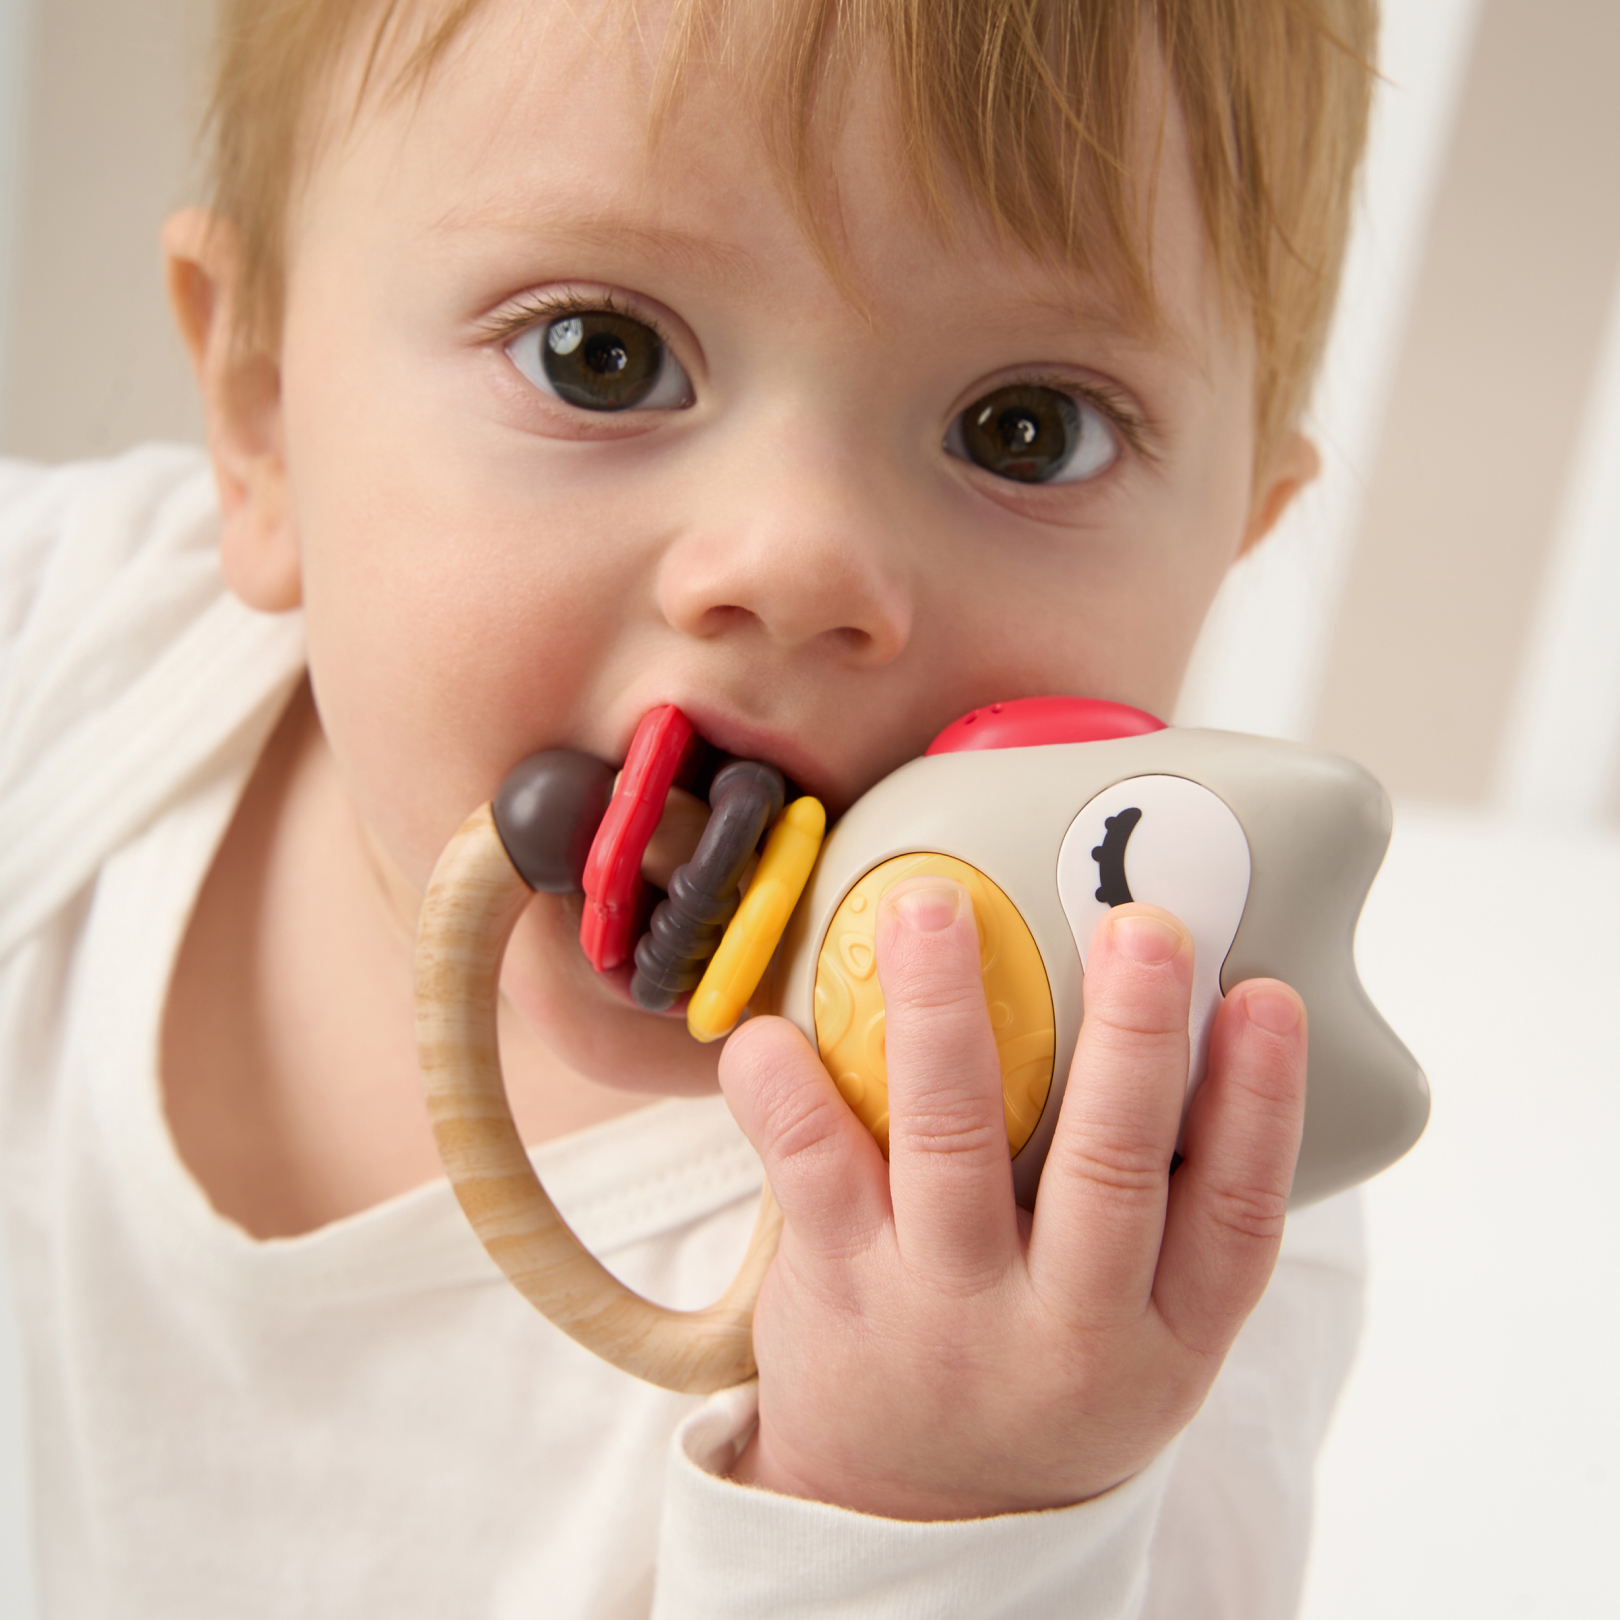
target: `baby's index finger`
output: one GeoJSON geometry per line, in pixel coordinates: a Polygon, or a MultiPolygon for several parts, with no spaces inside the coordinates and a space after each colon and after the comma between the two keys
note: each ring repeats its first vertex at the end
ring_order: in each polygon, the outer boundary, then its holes
{"type": "Polygon", "coordinates": [[[885,1003],[885,1045],[889,1098],[890,1183],[898,1246],[909,1264],[958,1279],[999,1275],[1016,1253],[1017,1233],[1000,1064],[985,997],[980,942],[971,898],[964,886],[944,876],[919,876],[896,883],[882,896],[877,921],[877,967],[885,1003]]]}

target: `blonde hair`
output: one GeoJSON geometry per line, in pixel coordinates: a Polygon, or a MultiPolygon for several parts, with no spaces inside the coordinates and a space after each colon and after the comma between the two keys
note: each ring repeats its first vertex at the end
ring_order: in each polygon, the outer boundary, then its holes
{"type": "MultiPolygon", "coordinates": [[[[739,75],[764,140],[819,249],[829,255],[834,223],[825,218],[827,134],[852,67],[873,44],[885,55],[912,183],[941,224],[949,223],[947,175],[1009,240],[1037,255],[1102,275],[1149,317],[1154,309],[1133,162],[1139,150],[1138,93],[1144,45],[1156,39],[1182,113],[1204,222],[1222,287],[1252,319],[1257,345],[1256,424],[1259,456],[1302,414],[1335,300],[1368,113],[1377,25],[1377,0],[772,0],[760,59],[739,75]]],[[[421,89],[486,0],[223,0],[211,124],[214,209],[235,227],[241,254],[237,320],[241,334],[273,345],[280,329],[287,216],[325,121],[314,114],[345,54],[365,46],[352,115],[378,90],[421,89]]],[[[743,7],[760,17],[759,0],[676,0],[655,106],[666,111],[699,63],[724,50],[743,7]]]]}

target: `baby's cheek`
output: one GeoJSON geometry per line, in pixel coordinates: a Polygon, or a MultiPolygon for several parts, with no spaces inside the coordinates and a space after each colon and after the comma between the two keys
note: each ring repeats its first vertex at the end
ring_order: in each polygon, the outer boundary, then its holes
{"type": "Polygon", "coordinates": [[[328,738],[356,809],[391,858],[418,889],[424,887],[439,852],[467,814],[489,799],[512,764],[540,746],[566,739],[567,721],[554,701],[564,683],[537,680],[524,653],[526,638],[514,635],[498,609],[486,608],[468,593],[403,592],[397,585],[369,592],[361,579],[324,577],[311,599],[308,616],[312,682],[328,738]]]}
{"type": "Polygon", "coordinates": [[[688,1034],[684,1018],[655,1016],[641,1011],[607,986],[586,959],[579,940],[579,899],[536,894],[520,919],[507,950],[501,981],[502,996],[529,1036],[539,1041],[551,1056],[576,1074],[617,1089],[661,1095],[707,1096],[718,1090],[718,1061],[722,1043],[700,1044],[688,1034]]]}

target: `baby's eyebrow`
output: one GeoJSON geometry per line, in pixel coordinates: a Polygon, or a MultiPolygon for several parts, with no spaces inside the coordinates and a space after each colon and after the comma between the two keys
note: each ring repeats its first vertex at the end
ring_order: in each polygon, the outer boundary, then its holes
{"type": "Polygon", "coordinates": [[[434,234],[459,235],[473,231],[518,238],[527,243],[609,253],[626,252],[674,265],[685,272],[736,287],[759,279],[759,262],[746,249],[699,234],[602,209],[577,213],[539,209],[504,200],[452,207],[434,225],[434,234]]]}
{"type": "MultiPolygon", "coordinates": [[[[760,257],[743,247],[705,233],[649,220],[638,212],[593,201],[572,207],[551,198],[535,203],[523,192],[456,202],[428,226],[434,237],[482,236],[498,241],[504,248],[602,256],[604,280],[638,273],[622,260],[656,264],[688,280],[715,284],[734,294],[746,294],[766,284],[769,273],[760,257]]],[[[1049,278],[1017,279],[1004,289],[999,318],[1040,316],[1108,340],[1110,354],[1119,360],[1172,359],[1199,368],[1199,340],[1147,314],[1129,309],[1103,278],[1060,274],[1049,278]]],[[[983,307],[976,307],[970,317],[978,324],[986,317],[983,307]]]]}

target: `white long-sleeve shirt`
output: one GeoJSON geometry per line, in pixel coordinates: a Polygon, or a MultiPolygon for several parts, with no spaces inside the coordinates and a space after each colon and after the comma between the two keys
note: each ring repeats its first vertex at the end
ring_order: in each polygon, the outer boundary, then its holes
{"type": "MultiPolygon", "coordinates": [[[[723,1476],[754,1418],[751,1387],[702,1402],[645,1386],[596,1360],[531,1311],[486,1258],[442,1180],[300,1237],[257,1242],[216,1212],[176,1154],[163,1111],[157,1053],[166,990],[191,907],[261,747],[304,668],[299,616],[250,613],[220,583],[212,482],[197,450],[151,446],[111,462],[50,470],[0,463],[0,1193],[26,1351],[40,1591],[47,1617],[544,1617],[548,1620],[722,1620],[769,1615],[1268,1620],[1294,1612],[1309,1534],[1312,1462],[1354,1348],[1361,1304],[1357,1207],[1344,1199],[1291,1219],[1276,1277],[1190,1430],[1145,1472],[1105,1496],[1074,1508],[961,1523],[898,1523],[741,1487],[723,1476]]],[[[758,1161],[717,1099],[668,1101],[535,1150],[542,1179],[583,1240],[636,1289],[679,1308],[708,1303],[728,1282],[745,1246],[762,1177],[758,1161]]]]}

